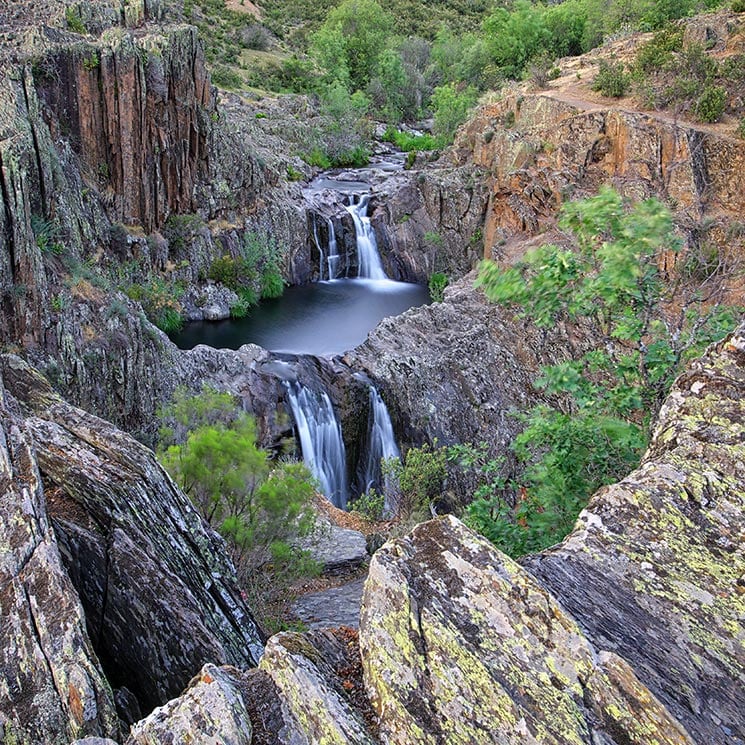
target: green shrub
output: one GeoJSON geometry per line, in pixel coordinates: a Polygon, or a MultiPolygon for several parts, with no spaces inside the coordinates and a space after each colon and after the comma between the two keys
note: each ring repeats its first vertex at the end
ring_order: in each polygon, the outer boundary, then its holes
{"type": "Polygon", "coordinates": [[[383,461],[381,465],[385,482],[389,490],[389,498],[395,514],[403,517],[427,508],[431,500],[441,496],[443,483],[447,474],[446,466],[447,458],[446,448],[438,446],[436,440],[434,445],[425,444],[420,447],[411,448],[407,451],[403,460],[393,459],[383,461]]]}
{"type": "Polygon", "coordinates": [[[319,146],[315,146],[310,151],[302,153],[300,156],[308,165],[325,170],[331,168],[331,160],[323,151],[319,146]]]}
{"type": "Polygon", "coordinates": [[[738,126],[736,130],[736,134],[740,139],[745,139],[745,118],[740,120],[740,121],[738,126]]]}
{"type": "Polygon", "coordinates": [[[239,288],[243,274],[242,269],[241,262],[231,256],[226,254],[213,260],[208,272],[209,279],[222,284],[235,291],[239,288]]]}
{"type": "Polygon", "coordinates": [[[217,65],[212,72],[212,80],[213,84],[220,88],[228,90],[239,90],[243,85],[243,81],[240,75],[234,70],[224,65],[217,65]]]}
{"type": "Polygon", "coordinates": [[[637,69],[643,73],[655,72],[671,61],[673,53],[681,49],[683,41],[683,30],[673,27],[669,27],[657,32],[651,40],[641,45],[638,50],[635,65],[637,69]]]}
{"type": "Polygon", "coordinates": [[[621,63],[609,62],[606,60],[601,60],[598,73],[595,78],[592,85],[592,90],[599,92],[604,96],[619,98],[623,96],[627,93],[631,80],[631,76],[625,72],[625,66],[621,63]]]}
{"type": "Polygon", "coordinates": [[[349,504],[349,511],[361,515],[364,519],[374,522],[382,521],[385,505],[385,499],[384,495],[378,493],[374,488],[371,488],[349,504]]]}
{"type": "Polygon", "coordinates": [[[79,13],[79,9],[73,5],[68,5],[65,10],[65,18],[68,28],[75,33],[80,34],[87,34],[88,30],[79,13]]]}
{"type": "Polygon", "coordinates": [[[459,125],[467,118],[469,112],[476,102],[477,92],[473,86],[463,87],[453,83],[435,88],[432,97],[432,105],[434,113],[434,130],[436,134],[442,137],[445,142],[451,142],[459,125]]]}
{"type": "MultiPolygon", "coordinates": [[[[704,307],[696,288],[689,290],[659,273],[658,251],[679,250],[669,210],[654,198],[627,208],[618,193],[604,187],[597,196],[564,205],[558,225],[574,235],[573,246],[544,245],[529,252],[520,264],[504,269],[489,261],[482,263],[479,281],[490,300],[508,306],[540,328],[558,328],[568,335],[576,322],[600,344],[573,359],[545,367],[534,384],[549,396],[561,396],[561,408],[537,407],[526,416],[524,430],[512,447],[525,468],[515,481],[512,499],[474,505],[471,520],[502,547],[513,553],[538,550],[563,538],[591,494],[600,486],[617,480],[635,465],[648,437],[648,428],[686,358],[721,334],[736,316],[736,309],[704,307]],[[672,304],[686,303],[690,309],[671,326],[665,311],[672,304]]],[[[702,261],[712,264],[717,257],[705,256],[702,261]]]]}
{"type": "Polygon", "coordinates": [[[745,0],[733,0],[731,7],[732,11],[739,13],[745,12],[745,0]]]}
{"type": "Polygon", "coordinates": [[[315,492],[312,476],[302,463],[271,461],[269,452],[258,447],[255,420],[229,395],[206,389],[199,396],[191,396],[183,390],[177,391],[172,404],[160,413],[163,425],[158,453],[160,460],[174,479],[186,492],[203,518],[225,537],[243,585],[252,600],[254,595],[261,602],[251,604],[253,610],[265,611],[268,605],[286,603],[289,583],[299,576],[317,574],[318,567],[305,552],[296,548],[297,539],[308,534],[315,524],[312,503],[315,492]]]}
{"type": "Polygon", "coordinates": [[[284,291],[285,284],[278,267],[272,266],[266,269],[262,275],[262,280],[261,299],[269,299],[281,297],[284,291]]]}
{"type": "Polygon", "coordinates": [[[398,130],[397,128],[389,126],[386,130],[382,139],[393,144],[400,150],[404,152],[429,151],[437,149],[442,146],[441,140],[429,134],[419,135],[413,135],[407,132],[398,130]]]}
{"type": "Polygon", "coordinates": [[[166,333],[174,333],[180,331],[183,327],[184,320],[182,315],[177,309],[170,307],[165,307],[154,311],[151,320],[156,326],[166,333]]]}
{"type": "Polygon", "coordinates": [[[724,112],[727,100],[727,92],[722,86],[712,85],[708,85],[704,90],[702,94],[697,101],[694,108],[694,112],[698,120],[705,123],[712,123],[719,120],[724,112]]]}
{"type": "Polygon", "coordinates": [[[428,286],[431,299],[435,302],[442,302],[444,298],[444,291],[449,282],[447,275],[441,272],[435,272],[430,276],[428,286]]]}

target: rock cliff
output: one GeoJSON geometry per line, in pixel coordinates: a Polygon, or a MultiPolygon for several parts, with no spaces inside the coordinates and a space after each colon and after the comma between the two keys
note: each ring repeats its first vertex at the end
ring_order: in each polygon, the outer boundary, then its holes
{"type": "MultiPolygon", "coordinates": [[[[23,557],[12,576],[19,588],[23,588],[24,566],[36,554],[41,564],[33,582],[42,582],[47,560],[68,585],[36,591],[30,603],[55,602],[55,594],[64,599],[63,589],[84,607],[86,629],[85,644],[71,641],[69,655],[98,657],[111,685],[131,691],[145,711],[179,693],[204,662],[252,666],[260,657],[263,641],[241,596],[223,541],[206,527],[188,500],[174,485],[146,448],[109,424],[67,404],[54,393],[46,381],[17,357],[5,356],[0,363],[5,394],[13,402],[27,437],[29,486],[47,498],[32,511],[32,493],[26,490],[9,491],[10,505],[29,524],[26,548],[14,538],[13,550],[23,557]],[[32,552],[34,534],[41,548],[32,552]],[[59,554],[67,572],[59,566],[59,554]]],[[[75,695],[86,704],[85,716],[94,720],[105,715],[105,707],[96,715],[95,677],[91,671],[87,689],[75,695]]],[[[70,668],[64,672],[78,686],[81,674],[70,668]]],[[[74,614],[64,623],[72,640],[74,614]]],[[[55,645],[65,644],[62,630],[53,637],[55,645]]],[[[19,658],[21,670],[31,664],[29,659],[19,658]]]]}

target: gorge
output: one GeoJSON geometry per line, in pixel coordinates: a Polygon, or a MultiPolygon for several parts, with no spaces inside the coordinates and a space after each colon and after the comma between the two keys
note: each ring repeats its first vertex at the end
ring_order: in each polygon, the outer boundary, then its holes
{"type": "MultiPolygon", "coordinates": [[[[554,400],[534,383],[542,368],[571,356],[560,329],[542,329],[516,311],[487,302],[471,270],[485,256],[509,265],[537,244],[569,242],[556,220],[560,205],[610,184],[631,200],[658,194],[667,201],[686,250],[718,245],[723,255],[742,255],[745,202],[745,144],[732,119],[715,126],[605,97],[589,88],[601,62],[629,54],[638,37],[615,38],[588,56],[560,59],[560,75],[538,91],[521,82],[483,100],[458,131],[451,148],[410,158],[411,170],[384,163],[377,176],[345,167],[341,181],[300,159],[317,113],[309,97],[239,95],[213,86],[201,41],[182,3],[159,0],[81,2],[42,0],[0,8],[0,737],[2,745],[201,742],[264,743],[692,743],[745,744],[744,496],[745,330],[741,324],[687,362],[663,403],[639,468],[595,494],[565,541],[515,562],[450,514],[403,529],[369,559],[359,627],[266,634],[259,628],[223,538],[214,532],[154,457],[159,411],[179,389],[198,394],[204,385],[232,394],[237,408],[255,417],[260,445],[273,452],[293,437],[327,497],[340,509],[373,485],[389,496],[379,459],[396,458],[422,444],[484,443],[507,479],[515,472],[512,442],[523,426],[514,414],[554,400]],[[324,332],[302,297],[300,340],[335,338],[332,346],[284,346],[290,334],[216,342],[226,321],[205,321],[214,306],[224,316],[238,294],[210,276],[219,260],[230,269],[255,239],[279,245],[278,270],[289,287],[282,303],[311,291],[361,294],[366,328],[346,338],[341,327],[354,316],[348,305],[324,332]],[[171,339],[150,320],[190,309],[212,336],[171,339]],[[438,271],[451,279],[440,302],[429,302],[425,283],[438,271]]],[[[723,59],[743,53],[743,13],[721,10],[682,22],[683,32],[723,59]]],[[[471,487],[452,480],[443,489],[453,504],[471,487]]],[[[662,251],[659,263],[671,278],[677,257],[662,251]]],[[[581,327],[571,342],[584,345],[581,327]]]]}

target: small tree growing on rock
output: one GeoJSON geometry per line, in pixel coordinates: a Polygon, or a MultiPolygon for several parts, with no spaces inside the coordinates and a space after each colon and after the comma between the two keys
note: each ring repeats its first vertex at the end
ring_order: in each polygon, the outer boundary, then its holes
{"type": "Polygon", "coordinates": [[[162,419],[169,425],[161,429],[160,459],[173,478],[190,497],[202,516],[227,540],[242,583],[249,592],[254,610],[263,624],[272,619],[261,617],[263,608],[277,603],[286,591],[289,582],[302,575],[317,573],[317,568],[306,552],[295,547],[296,540],[310,532],[314,524],[314,513],[311,506],[315,491],[312,476],[304,464],[287,461],[271,461],[268,453],[257,445],[255,420],[240,409],[231,395],[206,388],[200,395],[192,396],[183,390],[177,391],[172,404],[162,412],[162,419]]]}

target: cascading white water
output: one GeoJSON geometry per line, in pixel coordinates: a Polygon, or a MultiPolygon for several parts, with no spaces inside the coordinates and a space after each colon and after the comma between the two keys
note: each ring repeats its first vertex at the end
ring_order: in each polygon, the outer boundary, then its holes
{"type": "Polygon", "coordinates": [[[326,261],[324,251],[319,238],[317,222],[315,214],[313,214],[312,222],[313,228],[313,233],[316,246],[319,252],[319,281],[324,281],[324,267],[326,267],[326,261]]]}
{"type": "Polygon", "coordinates": [[[288,398],[295,422],[305,463],[319,482],[320,491],[336,506],[342,509],[346,508],[348,493],[346,473],[346,457],[341,428],[328,395],[324,392],[317,393],[296,382],[285,382],[288,398]]]}
{"type": "Polygon", "coordinates": [[[360,195],[360,200],[345,207],[353,219],[355,227],[358,258],[358,277],[376,280],[388,279],[381,262],[374,233],[367,212],[370,194],[360,195]]]}
{"type": "Polygon", "coordinates": [[[341,262],[343,257],[338,253],[338,249],[334,226],[331,219],[327,217],[328,236],[329,234],[327,263],[328,277],[329,280],[335,279],[341,276],[341,262]]]}
{"type": "MultiPolygon", "coordinates": [[[[400,457],[400,451],[396,442],[390,417],[388,410],[377,389],[371,385],[369,389],[370,397],[370,411],[367,448],[367,458],[364,475],[364,491],[381,482],[381,461],[400,457]]],[[[387,512],[390,506],[387,497],[388,489],[382,484],[386,497],[385,508],[387,512]]]]}

